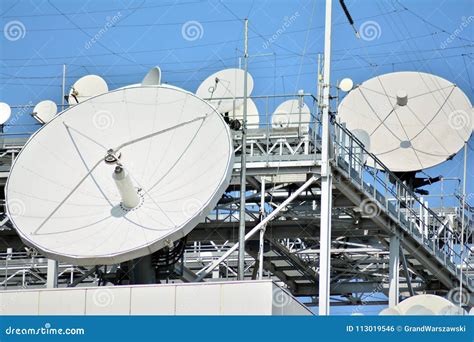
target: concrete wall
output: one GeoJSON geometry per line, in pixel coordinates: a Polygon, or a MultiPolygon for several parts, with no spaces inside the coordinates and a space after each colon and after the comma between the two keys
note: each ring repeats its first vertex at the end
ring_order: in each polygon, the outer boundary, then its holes
{"type": "Polygon", "coordinates": [[[310,311],[301,304],[287,292],[268,280],[260,281],[172,284],[77,288],[46,289],[24,290],[15,291],[11,290],[0,292],[0,315],[311,315],[310,311]]]}

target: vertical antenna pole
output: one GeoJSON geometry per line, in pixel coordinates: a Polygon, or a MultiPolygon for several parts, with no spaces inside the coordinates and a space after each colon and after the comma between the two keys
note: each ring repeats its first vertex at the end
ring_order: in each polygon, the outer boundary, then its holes
{"type": "Polygon", "coordinates": [[[245,263],[245,232],[246,222],[245,218],[246,200],[246,148],[247,114],[247,89],[248,67],[248,20],[246,17],[245,21],[244,54],[244,94],[243,113],[242,136],[241,161],[241,173],[240,196],[239,240],[238,267],[238,280],[244,280],[245,263]]]}
{"type": "Polygon", "coordinates": [[[460,275],[459,294],[460,292],[459,299],[459,306],[461,307],[463,304],[463,277],[464,255],[464,244],[465,222],[466,188],[467,166],[467,162],[468,146],[466,141],[464,147],[464,158],[463,181],[462,204],[461,216],[462,214],[461,223],[461,246],[460,250],[461,260],[460,275]]]}
{"type": "Polygon", "coordinates": [[[323,112],[322,119],[322,151],[321,156],[322,160],[321,167],[321,200],[320,231],[319,290],[319,315],[329,315],[330,297],[330,268],[331,246],[331,229],[332,195],[332,176],[329,162],[330,156],[330,123],[329,110],[330,100],[329,96],[330,92],[330,71],[331,49],[331,28],[332,0],[326,0],[325,29],[324,64],[323,82],[322,89],[323,90],[322,107],[323,112]]]}
{"type": "MultiPolygon", "coordinates": [[[[258,274],[258,280],[262,280],[263,278],[263,263],[264,255],[263,257],[264,251],[264,241],[265,227],[261,227],[263,228],[260,230],[259,243],[259,252],[258,256],[259,260],[258,267],[259,265],[258,274]]],[[[265,186],[265,177],[261,177],[261,198],[260,209],[261,219],[262,221],[265,217],[266,213],[265,212],[265,193],[266,195],[265,186]]]]}
{"type": "Polygon", "coordinates": [[[61,112],[62,110],[63,112],[65,103],[64,104],[65,98],[65,89],[66,71],[66,66],[67,65],[63,64],[63,68],[62,83],[62,96],[61,105],[62,105],[61,112]]]}

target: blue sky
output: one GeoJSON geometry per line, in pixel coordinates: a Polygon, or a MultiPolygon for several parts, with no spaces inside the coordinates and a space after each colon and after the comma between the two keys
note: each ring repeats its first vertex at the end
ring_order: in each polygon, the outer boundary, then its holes
{"type": "MultiPolygon", "coordinates": [[[[236,67],[243,50],[243,18],[248,17],[250,22],[249,41],[250,60],[249,69],[255,80],[254,95],[293,93],[300,89],[313,93],[316,89],[316,56],[323,51],[324,0],[278,1],[202,1],[190,0],[176,1],[118,0],[114,1],[38,0],[2,0],[0,4],[0,24],[3,28],[3,34],[0,38],[0,101],[15,105],[35,104],[41,100],[50,99],[60,103],[62,64],[67,64],[66,89],[78,78],[89,73],[100,75],[106,79],[111,89],[140,81],[151,66],[159,65],[163,72],[163,81],[194,91],[202,80],[215,71],[229,67],[236,67]]],[[[435,74],[456,83],[474,103],[473,45],[474,21],[474,7],[472,0],[441,1],[373,0],[345,0],[356,26],[365,36],[357,38],[342,11],[337,0],[333,0],[333,42],[332,83],[348,76],[358,83],[377,75],[394,71],[416,70],[435,74]]],[[[453,160],[428,170],[429,174],[450,177],[462,177],[462,154],[458,154],[453,160]]],[[[14,108],[11,121],[22,127],[11,128],[12,132],[25,132],[34,130],[35,121],[20,108],[14,108]]],[[[474,165],[473,158],[474,138],[471,137],[469,152],[468,193],[474,193],[474,165]]]]}

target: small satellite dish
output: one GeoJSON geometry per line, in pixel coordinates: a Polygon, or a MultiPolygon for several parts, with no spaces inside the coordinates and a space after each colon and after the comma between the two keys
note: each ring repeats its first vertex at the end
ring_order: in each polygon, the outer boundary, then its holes
{"type": "Polygon", "coordinates": [[[470,119],[466,113],[470,113],[472,105],[466,95],[454,84],[444,79],[434,75],[418,72],[398,72],[382,75],[365,81],[347,95],[340,103],[338,113],[340,120],[349,130],[362,129],[369,133],[371,142],[370,152],[376,155],[392,172],[404,172],[422,170],[439,164],[450,158],[461,149],[472,133],[472,127],[468,123],[470,119]]]}
{"type": "Polygon", "coordinates": [[[445,298],[439,296],[428,294],[424,294],[420,295],[416,295],[408,298],[399,303],[396,307],[403,315],[439,315],[444,308],[448,306],[453,305],[450,301],[445,298]]]}
{"type": "Polygon", "coordinates": [[[11,108],[7,103],[1,102],[0,103],[0,125],[2,125],[10,118],[11,114],[11,108]]]}
{"type": "Polygon", "coordinates": [[[447,316],[460,316],[467,315],[467,312],[461,307],[452,304],[444,307],[439,310],[438,315],[447,316]]]}
{"type": "Polygon", "coordinates": [[[344,79],[340,81],[339,85],[339,89],[345,92],[348,92],[352,90],[354,85],[352,79],[348,78],[344,78],[344,79]]]}
{"type": "MultiPolygon", "coordinates": [[[[249,129],[258,128],[259,126],[259,114],[258,109],[255,103],[252,99],[248,98],[247,101],[247,125],[249,129]]],[[[243,105],[235,110],[229,113],[229,117],[233,119],[235,119],[241,121],[243,120],[243,109],[244,111],[243,105]]]]}
{"type": "MultiPolygon", "coordinates": [[[[235,108],[241,107],[243,102],[244,92],[244,87],[245,71],[241,69],[233,68],[222,70],[213,74],[203,81],[196,91],[196,95],[208,101],[215,106],[220,113],[226,113],[231,111],[235,108]],[[239,98],[235,100],[234,98],[239,98]]],[[[247,97],[251,94],[254,84],[252,76],[248,73],[247,84],[247,97]]]]}
{"type": "Polygon", "coordinates": [[[71,87],[68,98],[68,104],[73,105],[82,102],[90,98],[108,92],[108,86],[105,80],[99,76],[95,75],[86,75],[75,82],[73,86],[71,87]]]}
{"type": "Polygon", "coordinates": [[[402,315],[396,307],[391,307],[393,308],[386,308],[382,310],[379,314],[380,315],[384,315],[397,316],[402,315]]]}
{"type": "Polygon", "coordinates": [[[300,127],[300,122],[303,129],[307,129],[310,123],[311,115],[309,108],[305,103],[300,100],[287,100],[279,105],[274,112],[272,116],[272,124],[273,128],[277,129],[292,128],[296,128],[300,127]]]}
{"type": "Polygon", "coordinates": [[[148,85],[160,85],[161,83],[161,69],[157,66],[156,66],[149,71],[143,79],[141,84],[145,86],[148,85]]]}
{"type": "Polygon", "coordinates": [[[57,113],[57,106],[54,102],[49,100],[45,100],[40,102],[34,107],[32,115],[36,120],[43,124],[47,123],[55,117],[57,113]]]}
{"type": "Polygon", "coordinates": [[[36,132],[22,149],[13,163],[5,190],[7,214],[24,243],[35,248],[49,258],[78,265],[114,264],[147,255],[187,235],[214,207],[228,186],[233,168],[233,145],[230,131],[222,116],[207,102],[188,92],[161,86],[148,86],[115,90],[70,107],[36,132]]]}
{"type": "Polygon", "coordinates": [[[407,309],[404,314],[406,315],[415,316],[432,316],[437,314],[428,308],[428,307],[420,305],[414,305],[407,309]]]}

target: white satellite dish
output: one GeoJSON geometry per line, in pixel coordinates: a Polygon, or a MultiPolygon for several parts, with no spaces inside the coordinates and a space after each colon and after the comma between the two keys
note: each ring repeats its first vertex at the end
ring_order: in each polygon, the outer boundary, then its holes
{"type": "Polygon", "coordinates": [[[143,79],[141,84],[145,86],[148,85],[160,85],[161,83],[161,69],[157,66],[156,66],[149,71],[143,79]]]}
{"type": "MultiPolygon", "coordinates": [[[[228,69],[222,70],[213,74],[203,81],[196,91],[196,95],[207,100],[215,106],[220,113],[224,113],[229,112],[243,105],[245,71],[241,69],[233,68],[228,69]],[[235,100],[232,98],[240,98],[235,100]],[[221,99],[223,98],[230,98],[228,99],[221,99]]],[[[248,72],[247,83],[247,96],[249,96],[253,90],[254,82],[252,77],[248,72]]]]}
{"type": "Polygon", "coordinates": [[[82,102],[92,97],[102,94],[106,93],[108,90],[108,86],[105,80],[99,76],[95,75],[87,75],[77,80],[73,85],[70,90],[68,99],[68,103],[72,105],[82,102]]]}
{"type": "Polygon", "coordinates": [[[0,125],[2,125],[10,118],[11,114],[11,108],[7,103],[1,102],[0,103],[0,125]]]}
{"type": "Polygon", "coordinates": [[[462,120],[467,121],[466,115],[471,109],[471,103],[465,94],[454,84],[442,78],[429,74],[417,72],[398,72],[375,77],[364,82],[348,94],[340,103],[338,114],[341,122],[345,123],[349,130],[363,129],[369,132],[371,141],[370,152],[374,153],[391,171],[416,171],[434,166],[445,161],[460,150],[471,134],[472,130],[467,124],[462,124],[462,120]]]}
{"type": "Polygon", "coordinates": [[[307,129],[310,123],[311,115],[309,107],[300,99],[295,99],[293,100],[288,100],[282,103],[277,107],[272,116],[272,125],[274,129],[295,128],[302,127],[303,129],[307,129]]]}
{"type": "Polygon", "coordinates": [[[68,108],[33,135],[16,158],[6,185],[6,202],[8,216],[23,241],[50,258],[79,265],[112,264],[147,255],[188,234],[214,207],[229,183],[233,165],[233,148],[230,131],[222,116],[209,104],[191,93],[161,86],[115,90],[68,108]]]}
{"type": "MultiPolygon", "coordinates": [[[[247,101],[247,127],[251,129],[259,128],[259,114],[258,109],[255,103],[252,99],[248,98],[247,101]]],[[[244,106],[242,103],[242,106],[238,107],[236,110],[229,113],[229,117],[233,119],[235,119],[241,121],[243,120],[243,114],[244,106]]]]}
{"type": "Polygon", "coordinates": [[[396,307],[391,307],[393,308],[386,308],[382,310],[379,314],[380,315],[386,315],[395,316],[402,315],[396,307]]]}
{"type": "Polygon", "coordinates": [[[40,102],[34,107],[32,115],[36,120],[43,124],[47,123],[55,117],[57,113],[57,106],[54,102],[49,100],[45,100],[40,102]]]}
{"type": "Polygon", "coordinates": [[[348,78],[344,78],[344,79],[340,81],[339,85],[339,89],[345,92],[348,92],[352,90],[354,85],[352,79],[348,78]]]}

